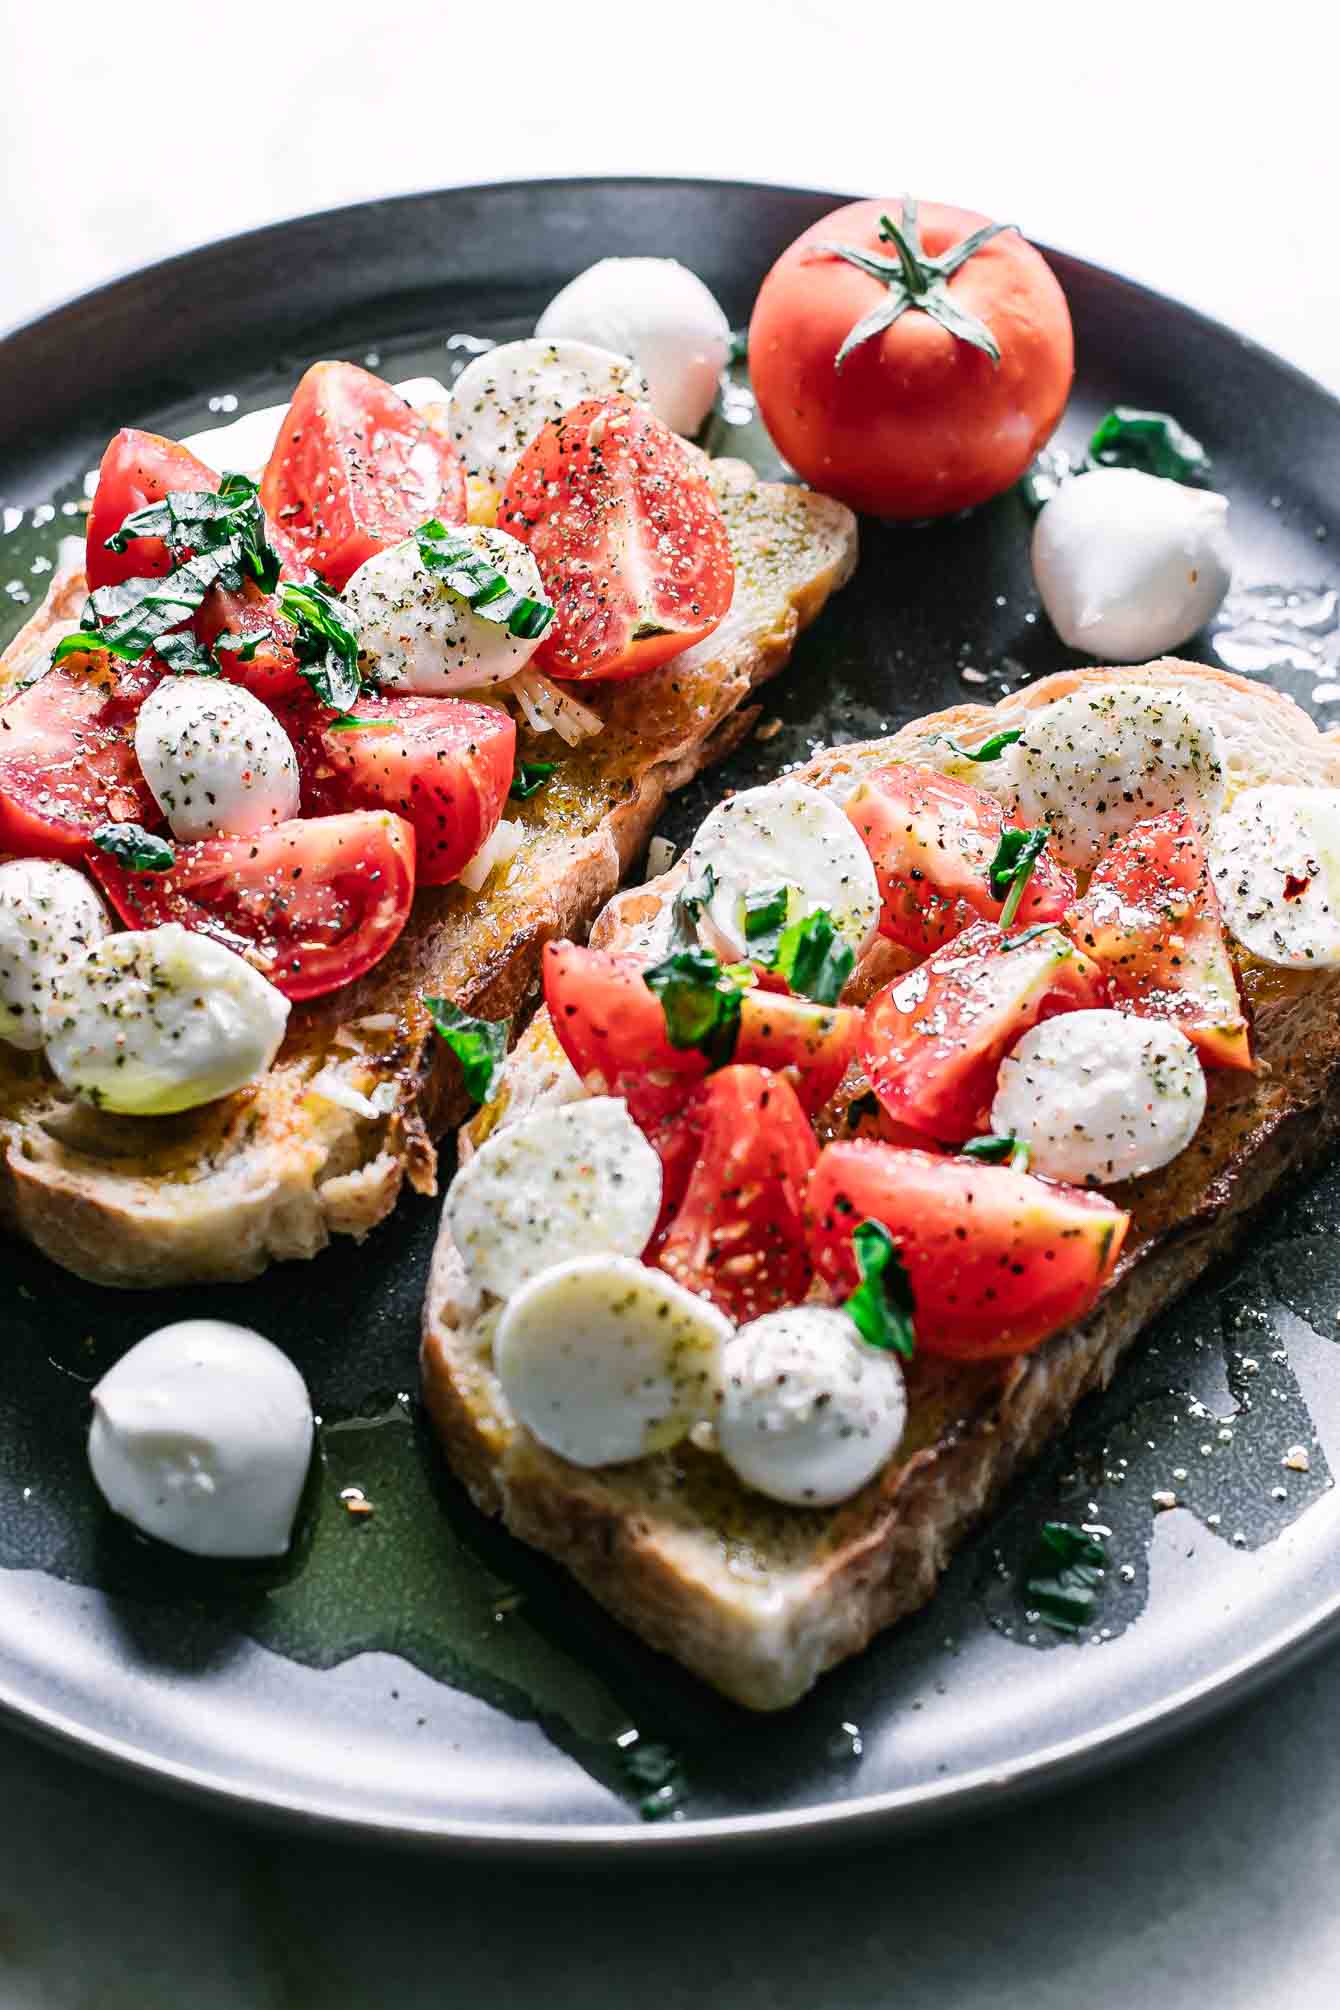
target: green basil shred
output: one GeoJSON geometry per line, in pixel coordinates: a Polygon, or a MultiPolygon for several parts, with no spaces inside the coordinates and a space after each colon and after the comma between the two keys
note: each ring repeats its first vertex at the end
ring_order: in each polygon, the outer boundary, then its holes
{"type": "Polygon", "coordinates": [[[1031,1145],[1011,1135],[988,1134],[970,1140],[960,1147],[959,1155],[986,1163],[1007,1163],[1012,1170],[1027,1172],[1031,1156],[1031,1145]]]}
{"type": "Polygon", "coordinates": [[[783,930],[770,966],[784,978],[791,992],[825,1006],[837,1004],[856,961],[853,946],[839,936],[830,911],[819,907],[783,930]]]}
{"type": "Polygon", "coordinates": [[[1074,1634],[1094,1619],[1105,1584],[1108,1558],[1102,1539],[1088,1529],[1063,1522],[1048,1521],[1042,1525],[1038,1539],[1025,1565],[1023,1591],[1029,1610],[1036,1610],[1042,1622],[1059,1633],[1074,1634]]]}
{"type": "Polygon", "coordinates": [[[773,886],[750,890],[743,895],[741,903],[744,934],[750,957],[771,967],[788,919],[792,891],[786,883],[773,886]]]}
{"type": "Polygon", "coordinates": [[[509,791],[509,798],[523,802],[537,793],[546,783],[555,771],[558,763],[550,761],[528,762],[520,759],[517,763],[509,791]]]}
{"type": "Polygon", "coordinates": [[[321,701],[346,716],[362,689],[358,638],[349,609],[337,597],[315,582],[283,582],[278,589],[279,610],[297,629],[295,648],[301,672],[321,701]]]}
{"type": "Polygon", "coordinates": [[[129,871],[161,873],[171,870],[176,861],[175,849],[171,842],[146,830],[138,824],[108,822],[94,831],[91,843],[129,871]]]}
{"type": "Polygon", "coordinates": [[[915,1351],[915,1303],[906,1268],[886,1226],[868,1218],[856,1226],[851,1237],[861,1282],[844,1306],[864,1340],[872,1346],[910,1359],[915,1351]]]}
{"type": "Polygon", "coordinates": [[[1050,835],[1046,825],[1029,830],[1007,827],[1002,830],[997,850],[988,869],[989,887],[993,898],[1004,902],[1000,920],[1001,929],[1008,928],[1014,921],[1027,886],[1050,835]]]}
{"type": "Polygon", "coordinates": [[[471,1016],[450,1000],[425,995],[422,1000],[436,1030],[460,1063],[466,1092],[477,1106],[487,1100],[507,1050],[511,1020],[490,1021],[471,1016]]]}
{"type": "Polygon", "coordinates": [[[732,1059],[738,1038],[742,991],[714,954],[698,947],[678,951],[643,973],[644,982],[660,1001],[669,1043],[677,1049],[697,1049],[706,1057],[711,1068],[723,1067],[732,1059]]]}
{"type": "Polygon", "coordinates": [[[975,749],[966,748],[950,735],[936,736],[946,746],[958,757],[974,763],[981,763],[995,760],[1010,746],[1022,738],[1022,729],[1011,729],[994,734],[975,749]]]}
{"type": "Polygon", "coordinates": [[[517,639],[534,640],[541,636],[553,621],[555,610],[551,604],[513,589],[503,573],[464,536],[434,519],[422,525],[415,535],[423,567],[467,603],[473,613],[490,622],[504,626],[517,639]]]}
{"type": "Polygon", "coordinates": [[[1090,467],[1124,467],[1187,484],[1205,484],[1211,477],[1212,463],[1202,444],[1169,413],[1119,406],[1105,414],[1091,438],[1087,455],[1090,467]]]}

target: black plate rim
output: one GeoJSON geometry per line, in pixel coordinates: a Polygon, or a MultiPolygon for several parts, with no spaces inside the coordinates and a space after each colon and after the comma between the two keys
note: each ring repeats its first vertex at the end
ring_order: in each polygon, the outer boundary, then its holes
{"type": "MultiPolygon", "coordinates": [[[[9,1727],[112,1773],[235,1817],[334,1838],[562,1863],[610,1859],[612,1851],[694,1856],[825,1840],[852,1847],[896,1825],[900,1832],[996,1813],[1090,1776],[1209,1722],[1306,1662],[1340,1634],[1339,1595],[1224,1666],[1095,1732],[1081,1733],[1009,1764],[980,1768],[956,1778],[775,1813],[679,1820],[655,1826],[621,1822],[562,1825],[463,1821],[350,1809],[319,1793],[244,1789],[217,1771],[182,1763],[90,1727],[0,1679],[0,1719],[9,1727]]],[[[839,204],[855,196],[781,181],[613,174],[481,180],[413,190],[300,213],[245,231],[220,236],[120,273],[0,330],[0,360],[12,341],[37,337],[69,313],[112,300],[122,288],[176,276],[210,255],[278,244],[292,228],[411,208],[415,203],[483,191],[566,190],[573,194],[651,186],[691,189],[732,198],[769,194],[839,204]]],[[[1340,397],[1301,367],[1192,304],[1057,246],[1034,240],[1045,257],[1115,284],[1140,302],[1254,352],[1302,390],[1340,411],[1340,397]]]]}

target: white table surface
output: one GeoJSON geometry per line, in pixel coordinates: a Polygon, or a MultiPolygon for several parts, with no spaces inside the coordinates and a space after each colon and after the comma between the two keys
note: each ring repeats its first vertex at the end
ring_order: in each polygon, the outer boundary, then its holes
{"type": "MultiPolygon", "coordinates": [[[[1017,220],[1027,233],[1125,271],[1222,317],[1340,389],[1340,289],[1334,252],[1336,28],[1322,10],[1153,5],[938,9],[924,26],[895,5],[801,0],[496,6],[379,10],[347,4],[70,10],[0,0],[0,42],[10,83],[0,124],[0,326],[141,262],[274,217],[397,190],[506,176],[612,172],[705,174],[946,197],[1017,220]]],[[[328,2010],[415,2010],[418,2005],[679,2006],[837,2010],[932,1999],[952,2010],[1064,2010],[1156,2001],[1162,2010],[1332,2010],[1340,1994],[1340,1651],[1177,1748],[1032,1810],[859,1858],[603,1882],[599,1893],[552,1875],[471,1870],[249,1831],[113,1781],[13,1736],[0,1735],[0,2010],[328,2010]]]]}

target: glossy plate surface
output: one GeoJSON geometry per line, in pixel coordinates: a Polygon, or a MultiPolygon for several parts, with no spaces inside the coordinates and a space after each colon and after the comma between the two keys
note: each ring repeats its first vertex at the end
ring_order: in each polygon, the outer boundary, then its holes
{"type": "MultiPolygon", "coordinates": [[[[482,1522],[441,1467],[413,1409],[418,1311],[437,1205],[412,1200],[368,1242],[233,1290],[114,1295],[79,1284],[17,1244],[7,1246],[0,1366],[0,1703],[17,1722],[151,1777],[298,1821],[514,1851],[706,1847],[909,1823],[987,1804],[1109,1760],[1278,1672],[1332,1630],[1340,1613],[1340,1518],[1327,1463],[1340,1458],[1340,1175],[1289,1195],[1236,1267],[1178,1306],[951,1569],[939,1599],[780,1720],[750,1720],[636,1645],[561,1577],[482,1522]],[[101,1511],[83,1465],[88,1386],[136,1337],[166,1320],[202,1310],[252,1323],[292,1350],[325,1422],[298,1553],[275,1571],[189,1565],[134,1539],[101,1511]],[[1110,1528],[1111,1579],[1086,1638],[1064,1639],[1030,1616],[1023,1563],[1049,1515],[1110,1528]],[[354,1518],[340,1500],[358,1486],[376,1511],[354,1518]]],[[[483,187],[360,206],[214,245],[81,298],[0,343],[0,634],[23,618],[109,431],[131,422],[176,435],[283,396],[315,356],[347,355],[393,377],[452,374],[483,338],[524,334],[558,285],[600,254],[660,251],[699,270],[740,324],[774,255],[837,199],[820,193],[716,184],[621,181],[483,187]]],[[[1335,471],[1340,464],[1340,406],[1287,366],[1206,319],[1076,259],[1055,258],[1075,318],[1080,375],[1060,443],[1078,452],[1098,414],[1116,401],[1170,409],[1208,445],[1234,513],[1239,583],[1218,633],[1190,652],[1263,677],[1340,720],[1335,471]]],[[[682,840],[723,786],[758,780],[829,740],[863,736],[962,697],[984,696],[1067,663],[1032,594],[1024,504],[1011,495],[964,521],[900,532],[866,524],[859,576],[810,633],[763,706],[783,726],[680,799],[664,829],[682,840]]],[[[738,386],[717,416],[715,442],[772,465],[738,386]]]]}

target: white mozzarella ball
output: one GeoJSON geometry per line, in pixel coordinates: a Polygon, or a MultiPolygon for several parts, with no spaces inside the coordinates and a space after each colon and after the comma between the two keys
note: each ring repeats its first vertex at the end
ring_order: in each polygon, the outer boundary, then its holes
{"type": "Polygon", "coordinates": [[[47,1059],[62,1085],[97,1106],[124,1114],[163,1115],[195,1107],[241,1088],[269,1068],[283,1040],[290,1002],[241,956],[208,937],[168,922],[146,931],[128,931],[107,936],[63,974],[47,1019],[47,1059]]]}
{"type": "Polygon", "coordinates": [[[662,1182],[660,1158],[629,1115],[622,1098],[599,1097],[537,1112],[492,1134],[457,1175],[446,1202],[445,1219],[474,1285],[503,1298],[540,1272],[569,1259],[600,1253],[638,1255],[648,1242],[660,1213],[662,1182]]]}
{"type": "Polygon", "coordinates": [[[0,1039],[18,1048],[35,1052],[44,1042],[46,1013],[58,984],[69,965],[110,931],[111,922],[101,898],[83,874],[66,864],[38,859],[13,859],[0,866],[0,1039]]]}
{"type": "Polygon", "coordinates": [[[595,1468],[637,1458],[677,1443],[695,1424],[710,1419],[720,1394],[721,1349],[733,1330],[723,1313],[664,1274],[627,1256],[593,1255],[557,1264],[534,1275],[510,1298],[498,1323],[493,1358],[505,1396],[521,1422],[546,1446],[578,1465],[595,1468]]]}
{"type": "MultiPolygon", "coordinates": [[[[513,635],[505,623],[484,618],[440,576],[425,568],[414,536],[372,555],[349,579],[342,596],[358,630],[364,665],[380,686],[433,697],[504,682],[522,669],[540,646],[542,634],[529,639],[513,635]]],[[[458,534],[521,594],[544,602],[546,595],[536,561],[526,546],[506,532],[482,526],[461,526],[458,534]]]]}
{"type": "Polygon", "coordinates": [[[837,932],[859,955],[876,936],[881,902],[873,862],[853,824],[828,795],[789,778],[733,795],[715,807],[702,824],[687,855],[690,880],[712,868],[715,891],[700,916],[699,929],[704,943],[726,961],[748,955],[744,907],[746,896],[784,885],[790,892],[788,918],[791,923],[822,907],[830,912],[837,932]]]}
{"type": "Polygon", "coordinates": [[[187,675],[165,677],[141,707],[135,726],[135,752],[144,777],[175,836],[186,842],[220,834],[246,836],[298,815],[300,799],[299,771],[293,746],[275,715],[247,689],[220,680],[187,675]]]}
{"type": "Polygon", "coordinates": [[[697,432],[710,410],[729,357],[731,328],[721,307],[699,276],[673,259],[654,257],[611,257],[600,260],[570,281],[547,306],[536,325],[537,336],[569,338],[592,343],[631,357],[646,375],[653,412],[673,431],[689,436],[697,432]]]}
{"type": "Polygon", "coordinates": [[[527,338],[495,347],[474,359],[462,372],[451,392],[450,415],[452,437],[468,471],[502,490],[525,449],[548,422],[586,400],[620,395],[642,402],[647,396],[646,379],[627,355],[581,341],[527,338]]]}
{"type": "Polygon", "coordinates": [[[1206,1107],[1206,1080],[1193,1045],[1175,1024],[1092,1008],[1059,1015],[1030,1028],[1002,1064],[991,1112],[992,1132],[1029,1144],[1031,1171],[1077,1185],[1107,1185],[1154,1171],[1177,1157],[1193,1139],[1206,1107]]]}
{"type": "Polygon", "coordinates": [[[194,1555],[224,1558],[276,1556],[286,1552],[311,1459],[314,1425],[307,1391],[300,1373],[280,1350],[250,1328],[202,1317],[160,1328],[133,1347],[95,1386],[88,1453],[94,1480],[111,1507],[142,1532],[194,1555]]]}
{"type": "Polygon", "coordinates": [[[1182,645],[1210,620],[1227,594],[1233,568],[1226,497],[1125,468],[1102,468],[1068,480],[1041,512],[1033,533],[1032,564],[1038,590],[1057,634],[1068,646],[1111,661],[1141,663],[1182,645]]]}
{"type": "Polygon", "coordinates": [[[1224,755],[1213,719],[1196,709],[1193,699],[1151,684],[1113,681],[1090,684],[1025,715],[1022,738],[1006,751],[1003,776],[1013,796],[1016,822],[1050,825],[1057,852],[1068,864],[1092,868],[1112,838],[1124,834],[1140,821],[1180,807],[1205,831],[1225,794],[1224,755]]]}
{"type": "Polygon", "coordinates": [[[746,1485],[772,1498],[795,1505],[823,1506],[847,1499],[868,1483],[894,1455],[904,1433],[907,1409],[903,1375],[896,1355],[867,1345],[846,1313],[831,1307],[801,1305],[765,1315],[741,1327],[725,1347],[716,1437],[722,1456],[746,1485]]]}
{"type": "Polygon", "coordinates": [[[1340,792],[1319,787],[1272,784],[1241,792],[1216,822],[1211,837],[1210,872],[1228,928],[1244,947],[1267,963],[1298,968],[1340,966],[1340,792]]]}

